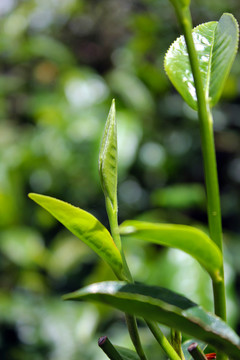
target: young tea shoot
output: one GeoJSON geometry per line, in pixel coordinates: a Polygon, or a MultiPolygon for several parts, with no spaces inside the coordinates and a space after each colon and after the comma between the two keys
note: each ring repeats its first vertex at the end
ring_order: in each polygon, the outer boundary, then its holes
{"type": "Polygon", "coordinates": [[[125,313],[128,330],[136,351],[115,345],[105,336],[99,339],[99,346],[110,360],[150,360],[151,356],[142,345],[135,317],[143,318],[155,338],[170,360],[211,359],[224,360],[229,359],[240,360],[240,338],[226,322],[226,305],[222,245],[222,230],[218,180],[213,132],[213,121],[211,109],[219,100],[236,54],[238,45],[238,25],[232,14],[223,14],[219,21],[214,21],[199,25],[192,30],[192,22],[189,8],[190,0],[171,0],[183,33],[170,47],[165,57],[164,65],[167,75],[184,100],[190,107],[198,112],[207,196],[207,207],[209,227],[209,236],[198,228],[182,224],[162,224],[129,220],[119,226],[118,221],[117,177],[118,171],[116,105],[113,100],[106,123],[99,154],[99,176],[105,199],[110,228],[110,232],[91,214],[79,208],[57,199],[39,194],[29,194],[29,197],[46,210],[66,227],[70,231],[93,250],[109,265],[116,277],[116,281],[108,281],[92,284],[64,296],[64,300],[99,302],[113,307],[125,313]],[[128,266],[122,244],[122,236],[127,237],[129,242],[133,238],[151,243],[182,250],[198,261],[212,279],[215,314],[206,311],[199,305],[187,298],[167,289],[146,284],[135,283],[128,266]],[[171,329],[172,339],[166,339],[158,324],[163,324],[171,329]],[[218,353],[203,354],[208,343],[218,353]],[[181,332],[189,336],[188,342],[181,344],[181,332]]]}

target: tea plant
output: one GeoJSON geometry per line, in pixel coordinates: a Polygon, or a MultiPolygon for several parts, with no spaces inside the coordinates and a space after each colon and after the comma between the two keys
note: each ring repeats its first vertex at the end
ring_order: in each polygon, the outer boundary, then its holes
{"type": "Polygon", "coordinates": [[[218,101],[237,51],[238,39],[238,25],[232,14],[223,14],[219,22],[213,21],[198,26],[192,30],[192,22],[189,8],[190,0],[171,0],[182,28],[184,35],[179,37],[170,47],[165,57],[165,70],[170,79],[188,105],[198,112],[206,185],[209,228],[209,236],[197,228],[185,225],[159,224],[129,220],[118,226],[117,174],[117,131],[114,99],[107,119],[99,156],[99,173],[106,204],[111,233],[92,215],[81,209],[54,198],[37,194],[29,194],[30,198],[49,212],[67,228],[96,252],[112,269],[118,280],[96,283],[64,296],[64,300],[95,301],[110,305],[124,312],[129,332],[136,351],[114,346],[106,336],[99,339],[99,345],[111,360],[126,360],[147,359],[140,340],[137,327],[136,316],[144,319],[151,332],[167,355],[171,360],[188,359],[215,359],[222,360],[240,358],[240,339],[226,323],[226,309],[222,241],[221,211],[213,131],[213,122],[211,109],[218,101]],[[167,289],[134,282],[125,257],[122,245],[121,236],[140,239],[156,244],[179,249],[193,256],[208,273],[212,280],[215,310],[215,314],[211,314],[192,301],[167,289]],[[171,340],[166,339],[157,323],[163,324],[171,328],[171,340]],[[181,332],[200,340],[199,345],[191,340],[186,343],[181,344],[181,332]],[[218,352],[205,355],[202,351],[209,343],[218,352]]]}

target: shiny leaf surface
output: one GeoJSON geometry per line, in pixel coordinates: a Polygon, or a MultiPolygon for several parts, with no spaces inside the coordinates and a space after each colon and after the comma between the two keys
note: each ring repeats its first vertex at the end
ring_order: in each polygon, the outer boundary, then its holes
{"type": "MultiPolygon", "coordinates": [[[[238,25],[236,19],[230,14],[224,13],[218,22],[210,22],[202,24],[193,29],[192,33],[194,42],[198,57],[202,80],[207,102],[212,106],[216,104],[221,94],[227,77],[229,73],[237,51],[238,43],[238,25]]],[[[165,70],[170,80],[190,107],[197,110],[197,100],[195,86],[190,64],[186,45],[184,37],[180,36],[170,47],[165,57],[165,70]]]]}
{"type": "Polygon", "coordinates": [[[213,241],[202,231],[193,227],[184,225],[166,224],[158,224],[145,222],[126,220],[120,227],[121,234],[127,236],[151,242],[157,244],[179,249],[189,254],[197,260],[210,275],[214,281],[218,281],[219,277],[219,273],[222,263],[222,256],[220,251],[213,241]]]}
{"type": "Polygon", "coordinates": [[[219,349],[229,355],[232,359],[236,360],[240,358],[240,339],[234,331],[224,322],[219,318],[203,309],[195,303],[186,298],[167,289],[139,284],[128,284],[124,282],[116,282],[112,281],[93,284],[73,293],[64,296],[64,300],[91,301],[95,301],[110,305],[120,310],[149,320],[153,320],[191,335],[219,349]]]}
{"type": "Polygon", "coordinates": [[[90,247],[104,260],[108,263],[118,278],[125,279],[123,272],[123,266],[121,256],[108,230],[91,214],[79,208],[57,199],[47,196],[32,193],[28,196],[51,214],[76,236],[90,247]]]}

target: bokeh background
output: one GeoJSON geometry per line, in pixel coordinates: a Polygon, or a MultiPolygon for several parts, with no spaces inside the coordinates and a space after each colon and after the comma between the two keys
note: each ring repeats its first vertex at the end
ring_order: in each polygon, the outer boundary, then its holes
{"type": "MultiPolygon", "coordinates": [[[[0,0],[0,273],[0,351],[2,360],[76,360],[101,360],[106,358],[97,347],[98,336],[107,335],[117,344],[131,347],[122,314],[104,306],[63,302],[60,295],[95,281],[115,279],[110,270],[96,255],[27,197],[28,192],[44,193],[67,201],[92,213],[108,227],[108,223],[97,168],[98,151],[105,122],[112,98],[116,98],[119,142],[119,221],[135,218],[153,221],[192,224],[205,229],[207,223],[199,129],[196,113],[187,106],[173,88],[164,73],[163,64],[164,54],[180,32],[171,4],[165,0],[0,0]]],[[[214,110],[214,124],[221,193],[225,245],[229,321],[236,330],[240,330],[239,307],[240,287],[240,118],[240,58],[238,54],[219,105],[214,110]]],[[[124,243],[131,270],[136,280],[167,287],[186,295],[211,311],[212,305],[211,287],[208,277],[195,261],[181,252],[135,241],[124,243]]],[[[194,25],[207,21],[218,20],[223,12],[231,12],[240,20],[240,0],[191,0],[194,25]]],[[[159,359],[158,349],[148,330],[139,322],[144,345],[152,360],[159,359]]]]}

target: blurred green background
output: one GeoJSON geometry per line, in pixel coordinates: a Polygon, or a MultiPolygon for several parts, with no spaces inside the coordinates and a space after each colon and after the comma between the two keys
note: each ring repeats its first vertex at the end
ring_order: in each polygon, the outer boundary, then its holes
{"type": "MultiPolygon", "coordinates": [[[[153,221],[191,224],[204,228],[207,222],[198,124],[195,112],[185,105],[168,80],[163,69],[164,54],[180,32],[172,7],[167,0],[0,0],[0,229],[0,351],[2,360],[79,360],[106,359],[97,346],[98,336],[107,335],[117,344],[131,347],[122,314],[103,306],[62,302],[61,295],[89,283],[115,278],[107,266],[90,250],[27,197],[28,192],[44,193],[67,201],[92,213],[108,227],[107,218],[97,170],[98,152],[104,125],[112,99],[116,98],[119,142],[119,221],[135,218],[153,221]]],[[[240,287],[240,119],[240,58],[238,54],[224,90],[221,103],[214,110],[214,124],[221,193],[225,245],[229,321],[236,330],[240,330],[239,310],[240,287]]],[[[136,280],[171,288],[202,304],[205,308],[212,310],[211,286],[207,275],[194,260],[179,251],[144,244],[138,241],[124,244],[132,273],[136,280]]],[[[193,24],[219,19],[223,12],[232,12],[240,20],[240,0],[192,0],[193,24]]],[[[143,342],[152,360],[159,359],[157,347],[149,332],[140,321],[143,342]]]]}

